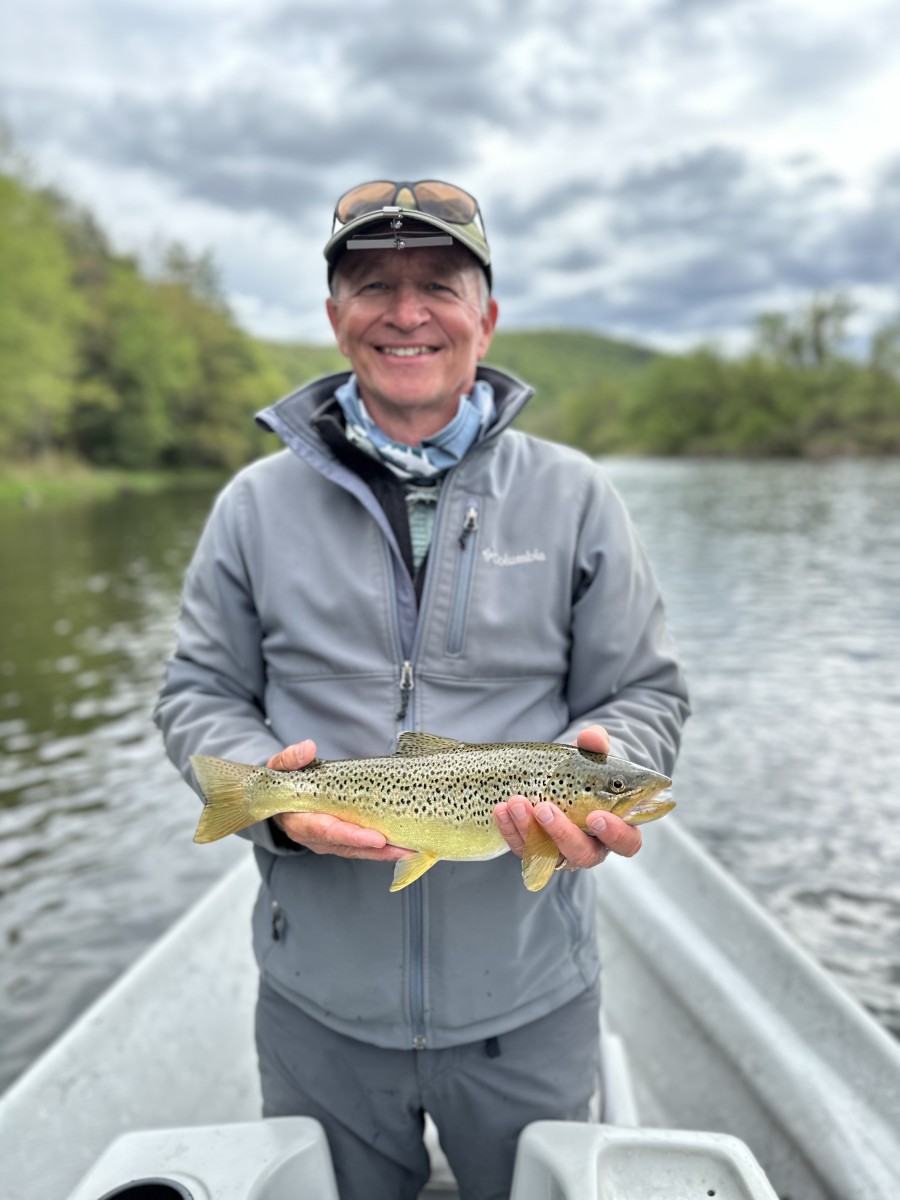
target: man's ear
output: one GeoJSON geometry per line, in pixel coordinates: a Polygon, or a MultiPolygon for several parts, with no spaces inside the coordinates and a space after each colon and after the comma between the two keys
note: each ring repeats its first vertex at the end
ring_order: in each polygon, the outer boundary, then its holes
{"type": "Polygon", "coordinates": [[[326,301],[326,311],[339,349],[342,355],[347,357],[347,353],[342,338],[339,306],[333,297],[329,296],[326,301]]]}
{"type": "Polygon", "coordinates": [[[479,361],[485,356],[492,340],[499,314],[499,308],[496,300],[490,296],[488,303],[487,310],[482,316],[482,328],[481,339],[479,343],[478,356],[479,361]]]}

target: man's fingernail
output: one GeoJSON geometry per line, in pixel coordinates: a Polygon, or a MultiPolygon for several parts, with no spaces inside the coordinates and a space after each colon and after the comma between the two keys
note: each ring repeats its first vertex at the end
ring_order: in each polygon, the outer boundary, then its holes
{"type": "Polygon", "coordinates": [[[509,803],[509,808],[515,820],[522,820],[526,818],[529,805],[525,800],[514,800],[509,803]]]}
{"type": "Polygon", "coordinates": [[[606,817],[599,813],[592,813],[587,819],[587,823],[592,832],[598,835],[606,831],[607,827],[607,822],[606,817]]]}
{"type": "Polygon", "coordinates": [[[554,810],[550,807],[539,807],[535,809],[535,816],[540,823],[546,825],[550,824],[554,819],[554,810]]]}

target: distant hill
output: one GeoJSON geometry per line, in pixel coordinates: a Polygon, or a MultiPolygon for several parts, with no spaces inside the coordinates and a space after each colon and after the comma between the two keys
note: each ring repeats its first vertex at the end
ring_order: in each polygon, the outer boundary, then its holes
{"type": "Polygon", "coordinates": [[[623,408],[648,369],[661,356],[648,348],[588,332],[558,329],[497,332],[485,363],[510,371],[536,389],[536,394],[516,423],[520,428],[546,437],[568,442],[596,452],[606,448],[621,447],[623,434],[619,426],[623,408]]]}
{"type": "Polygon", "coordinates": [[[347,369],[347,361],[335,346],[299,342],[291,343],[268,341],[259,341],[273,365],[284,377],[291,389],[319,376],[347,369]]]}

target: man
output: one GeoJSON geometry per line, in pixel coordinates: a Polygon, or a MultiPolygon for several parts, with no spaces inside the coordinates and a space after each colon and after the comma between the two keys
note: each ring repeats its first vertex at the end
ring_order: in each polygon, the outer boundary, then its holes
{"type": "MultiPolygon", "coordinates": [[[[466,741],[561,740],[671,771],[688,704],[651,571],[620,502],[595,465],[578,453],[508,429],[531,390],[501,371],[479,366],[497,322],[488,245],[476,201],[451,184],[363,184],[340,199],[326,252],[331,290],[326,311],[353,372],[309,383],[259,416],[287,448],[244,469],[219,497],[187,575],[178,644],[156,712],[170,756],[194,785],[187,759],[196,752],[295,770],[313,759],[388,754],[400,729],[417,728],[466,741]]],[[[471,1200],[508,1195],[518,1132],[534,1118],[587,1119],[598,1079],[598,972],[592,868],[611,852],[633,855],[641,833],[610,814],[593,813],[586,834],[552,806],[511,797],[494,816],[513,853],[484,863],[443,863],[400,894],[389,894],[392,864],[406,853],[373,831],[318,814],[283,813],[248,830],[263,880],[254,917],[254,943],[261,974],[256,1033],[266,1115],[314,1115],[325,1125],[343,1198],[415,1198],[429,1175],[421,1134],[424,1111],[431,1113],[463,1196],[471,1200]],[[560,849],[559,874],[537,895],[523,888],[518,860],[530,822],[540,820],[560,849]]]]}

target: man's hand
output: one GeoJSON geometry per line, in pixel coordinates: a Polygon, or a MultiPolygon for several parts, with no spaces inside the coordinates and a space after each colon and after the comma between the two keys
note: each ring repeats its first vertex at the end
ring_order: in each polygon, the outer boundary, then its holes
{"type": "MultiPolygon", "coordinates": [[[[522,859],[525,841],[531,823],[536,820],[559,848],[561,866],[570,870],[591,868],[603,862],[610,852],[629,857],[637,853],[642,844],[641,831],[613,814],[599,810],[590,814],[586,820],[590,834],[579,829],[555,805],[543,801],[535,805],[522,796],[513,796],[507,801],[494,807],[494,820],[513,853],[522,859]]],[[[580,732],[575,743],[581,749],[604,753],[609,752],[609,737],[603,726],[593,725],[580,732]]]]}
{"type": "MultiPolygon", "coordinates": [[[[271,817],[275,824],[293,841],[306,847],[317,854],[334,854],[345,858],[393,861],[409,856],[410,851],[390,845],[382,834],[326,814],[283,812],[271,817]]],[[[317,755],[314,741],[306,740],[284,749],[270,759],[266,765],[273,770],[299,770],[309,764],[317,755]]]]}

